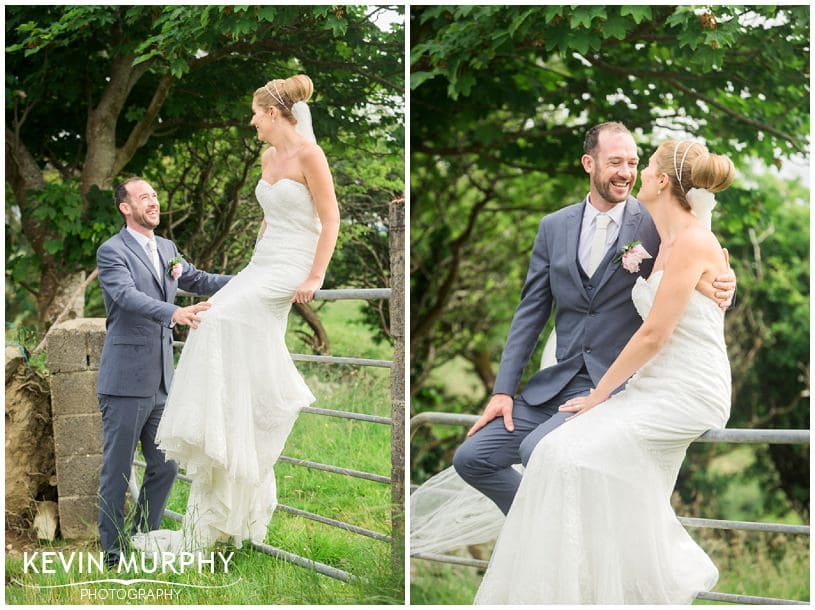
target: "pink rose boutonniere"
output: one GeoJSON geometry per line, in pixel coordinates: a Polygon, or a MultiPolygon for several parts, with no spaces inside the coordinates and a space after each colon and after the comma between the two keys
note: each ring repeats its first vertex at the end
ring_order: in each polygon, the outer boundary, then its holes
{"type": "Polygon", "coordinates": [[[643,260],[653,258],[642,245],[640,241],[636,240],[628,243],[623,247],[619,255],[613,259],[613,263],[620,263],[623,268],[630,273],[637,273],[643,260]]]}
{"type": "Polygon", "coordinates": [[[167,266],[167,273],[173,280],[177,280],[182,274],[183,270],[182,263],[183,259],[179,256],[176,256],[169,260],[167,266]]]}

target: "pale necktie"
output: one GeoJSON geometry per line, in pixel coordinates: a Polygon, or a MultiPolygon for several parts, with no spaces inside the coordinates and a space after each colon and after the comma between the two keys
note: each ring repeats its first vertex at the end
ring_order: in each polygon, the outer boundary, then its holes
{"type": "Polygon", "coordinates": [[[610,220],[609,216],[605,214],[598,214],[595,218],[595,232],[590,255],[587,272],[590,278],[596,270],[605,253],[606,249],[607,227],[610,220]]]}
{"type": "Polygon", "coordinates": [[[151,239],[152,240],[148,240],[148,249],[150,256],[151,261],[156,272],[156,276],[161,279],[161,271],[160,262],[157,249],[157,245],[155,240],[151,239]]]}

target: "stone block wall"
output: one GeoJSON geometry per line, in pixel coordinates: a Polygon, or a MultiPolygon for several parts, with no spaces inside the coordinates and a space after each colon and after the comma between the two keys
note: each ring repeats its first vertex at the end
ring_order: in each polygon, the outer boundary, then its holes
{"type": "Polygon", "coordinates": [[[63,538],[88,538],[97,536],[98,493],[99,477],[102,458],[102,431],[101,416],[96,395],[96,381],[105,334],[105,320],[101,318],[67,320],[52,328],[47,338],[47,349],[51,391],[60,527],[63,538]]]}

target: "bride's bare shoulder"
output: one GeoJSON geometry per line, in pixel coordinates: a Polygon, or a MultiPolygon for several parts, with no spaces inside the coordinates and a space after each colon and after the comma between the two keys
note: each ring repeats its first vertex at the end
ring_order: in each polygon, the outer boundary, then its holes
{"type": "Polygon", "coordinates": [[[683,260],[688,260],[689,257],[699,258],[707,261],[710,265],[717,263],[722,257],[722,249],[716,236],[708,229],[700,225],[692,225],[681,232],[677,237],[674,243],[674,253],[678,252],[683,260]]]}

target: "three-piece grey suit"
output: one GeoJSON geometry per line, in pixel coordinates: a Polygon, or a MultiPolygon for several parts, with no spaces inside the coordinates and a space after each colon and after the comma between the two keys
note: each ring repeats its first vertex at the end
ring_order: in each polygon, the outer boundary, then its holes
{"type": "Polygon", "coordinates": [[[649,277],[654,259],[644,260],[638,273],[631,273],[612,261],[627,242],[638,239],[654,258],[659,248],[659,238],[652,219],[636,199],[628,197],[617,241],[607,252],[592,276],[588,278],[578,260],[578,244],[586,200],[546,216],[540,222],[519,304],[513,317],[493,392],[514,396],[513,419],[515,431],[507,432],[502,418],[496,418],[464,442],[454,457],[454,466],[461,477],[493,500],[507,514],[520,482],[520,475],[511,464],[526,463],[536,445],[544,435],[562,423],[569,414],[557,412],[558,406],[571,397],[584,394],[596,385],[642,322],[631,301],[631,291],[638,276],[649,277]],[[557,363],[534,374],[518,395],[521,378],[542,331],[555,306],[555,318],[557,363]]]}
{"type": "Polygon", "coordinates": [[[155,435],[173,375],[172,317],[177,307],[173,304],[178,288],[202,295],[213,294],[230,280],[231,276],[205,273],[184,260],[182,274],[176,281],[167,271],[168,262],[179,254],[174,242],[155,236],[162,273],[158,277],[145,248],[124,228],[97,249],[98,275],[106,310],[106,337],[101,358],[97,387],[103,424],[103,459],[100,481],[99,527],[103,551],[114,556],[123,548],[132,532],[157,529],[177,471],[175,462],[167,461],[155,443],[155,435]],[[125,532],[124,505],[132,461],[139,441],[147,464],[131,532],[125,532]]]}

